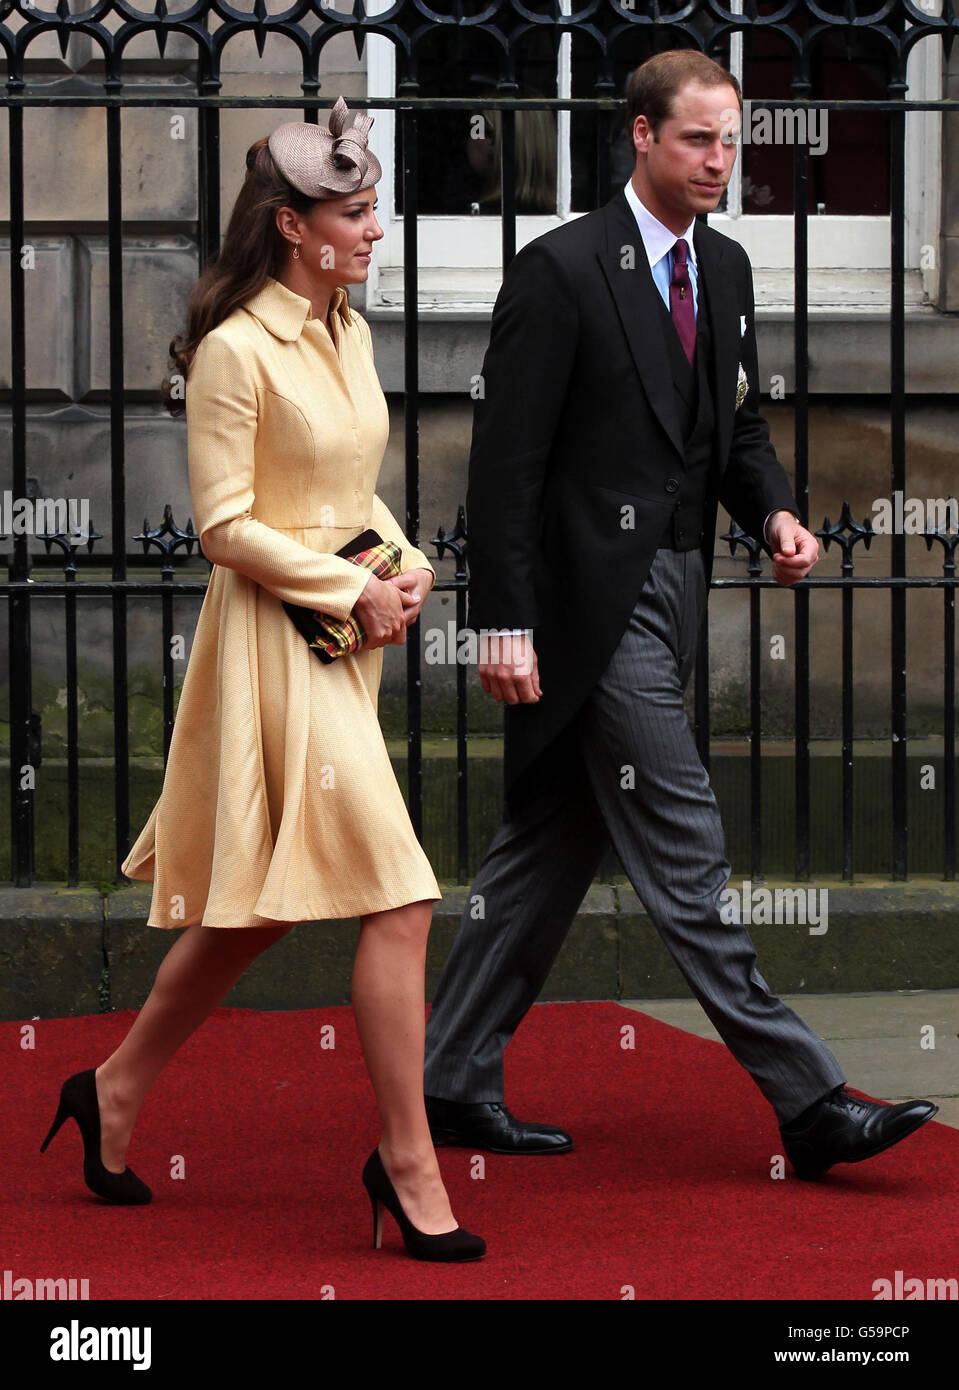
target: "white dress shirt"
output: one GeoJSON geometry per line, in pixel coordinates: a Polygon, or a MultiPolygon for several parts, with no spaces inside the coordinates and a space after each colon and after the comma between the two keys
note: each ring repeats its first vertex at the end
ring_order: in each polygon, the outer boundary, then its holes
{"type": "MultiPolygon", "coordinates": [[[[652,275],[667,310],[671,310],[669,290],[674,268],[673,248],[679,238],[647,209],[638,196],[630,180],[624,187],[624,192],[638,225],[652,275]]],[[[693,297],[694,315],[698,314],[698,263],[693,236],[695,225],[695,217],[681,235],[687,244],[687,262],[693,297]]]]}

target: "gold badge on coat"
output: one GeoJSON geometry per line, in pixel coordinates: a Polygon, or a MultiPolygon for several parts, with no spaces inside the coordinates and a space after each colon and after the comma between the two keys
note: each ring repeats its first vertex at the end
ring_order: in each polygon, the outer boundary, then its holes
{"type": "Polygon", "coordinates": [[[749,389],[749,382],[741,362],[738,368],[738,376],[736,392],[736,408],[738,409],[744,401],[749,389]]]}

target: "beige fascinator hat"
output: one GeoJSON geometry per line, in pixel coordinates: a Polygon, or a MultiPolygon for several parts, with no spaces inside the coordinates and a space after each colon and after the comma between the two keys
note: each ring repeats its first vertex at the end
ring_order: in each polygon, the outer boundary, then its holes
{"type": "Polygon", "coordinates": [[[369,188],[382,177],[382,168],[374,153],[367,149],[367,139],[374,117],[357,114],[352,125],[344,130],[348,109],[344,98],[340,96],[330,111],[328,130],[317,124],[296,122],[282,124],[269,136],[268,147],[277,167],[291,185],[307,196],[316,198],[335,197],[369,188]]]}

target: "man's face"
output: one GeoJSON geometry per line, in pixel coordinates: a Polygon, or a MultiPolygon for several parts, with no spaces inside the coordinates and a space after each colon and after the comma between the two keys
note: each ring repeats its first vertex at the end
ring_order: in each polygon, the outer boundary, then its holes
{"type": "Polygon", "coordinates": [[[661,123],[656,141],[645,116],[636,117],[633,140],[637,150],[637,171],[648,195],[659,206],[649,209],[664,222],[664,212],[685,227],[696,214],[715,210],[727,185],[736,156],[737,147],[733,136],[738,133],[740,120],[738,99],[732,85],[708,87],[692,80],[680,88],[673,101],[673,114],[661,123]]]}

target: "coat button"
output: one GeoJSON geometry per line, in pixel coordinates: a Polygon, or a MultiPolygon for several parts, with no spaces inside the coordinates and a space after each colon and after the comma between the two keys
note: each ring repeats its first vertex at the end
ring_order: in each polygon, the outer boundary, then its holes
{"type": "Polygon", "coordinates": [[[674,493],[679,490],[680,484],[675,478],[668,478],[665,483],[665,491],[669,493],[674,493]]]}

